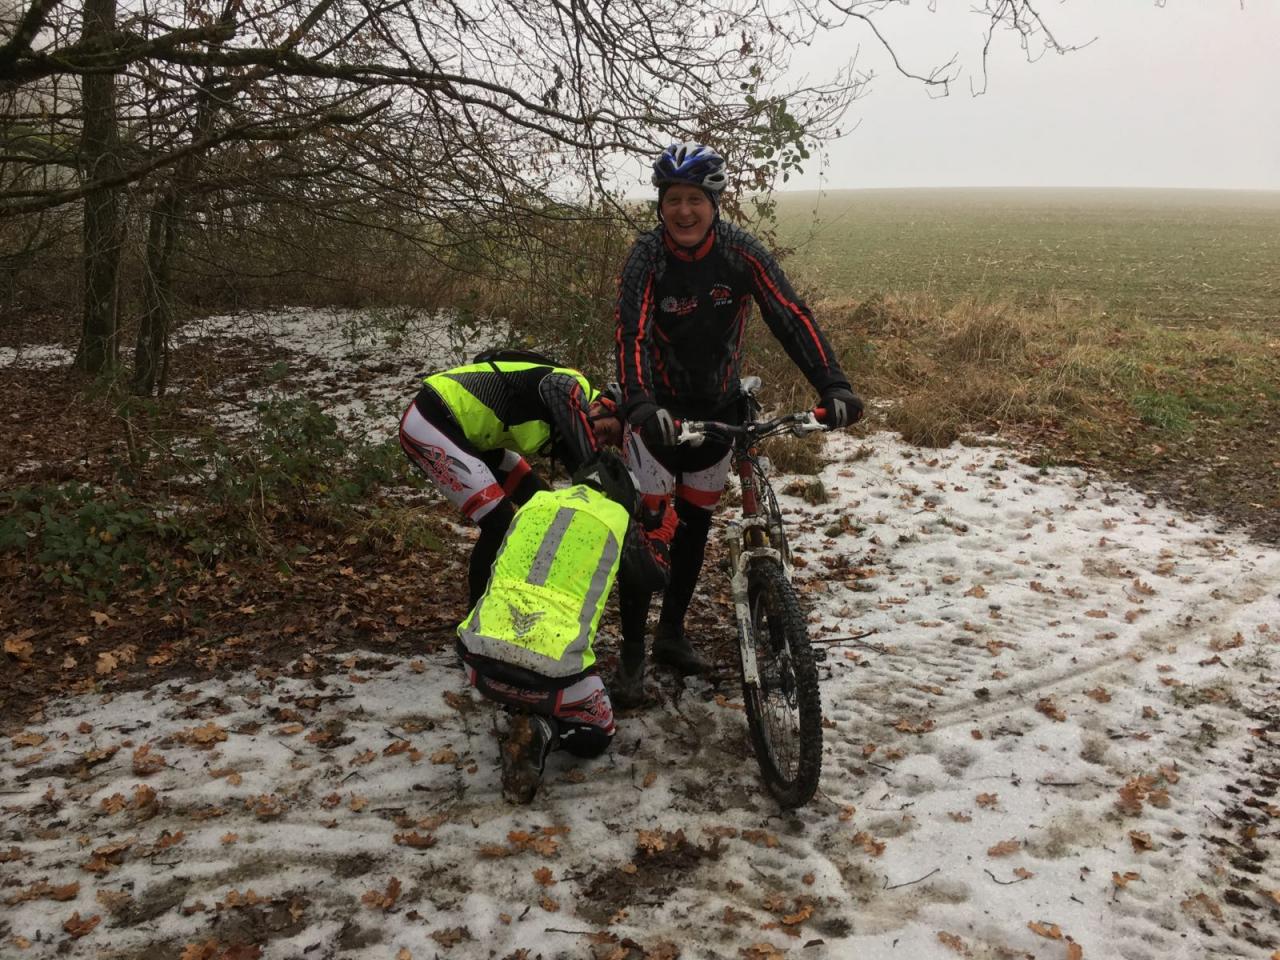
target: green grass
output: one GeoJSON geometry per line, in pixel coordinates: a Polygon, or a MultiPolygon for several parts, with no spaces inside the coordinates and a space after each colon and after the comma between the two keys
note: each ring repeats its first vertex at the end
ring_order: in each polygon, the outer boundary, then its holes
{"type": "Polygon", "coordinates": [[[790,276],[815,296],[863,299],[874,294],[925,294],[946,305],[972,297],[1012,300],[1024,304],[1078,303],[1137,314],[1167,325],[1258,323],[1280,319],[1280,192],[1168,190],[1005,189],[874,190],[779,194],[778,241],[796,252],[786,261],[790,276]]]}

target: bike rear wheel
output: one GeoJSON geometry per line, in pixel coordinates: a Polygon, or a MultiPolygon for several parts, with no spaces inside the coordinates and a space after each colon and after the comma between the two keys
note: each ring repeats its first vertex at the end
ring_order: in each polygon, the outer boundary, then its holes
{"type": "Polygon", "coordinates": [[[787,579],[780,564],[771,558],[756,558],[748,568],[749,634],[755,653],[760,684],[743,683],[745,707],[751,739],[767,787],[782,808],[802,806],[812,798],[818,786],[822,757],[822,723],[817,671],[805,621],[794,588],[787,579]]]}

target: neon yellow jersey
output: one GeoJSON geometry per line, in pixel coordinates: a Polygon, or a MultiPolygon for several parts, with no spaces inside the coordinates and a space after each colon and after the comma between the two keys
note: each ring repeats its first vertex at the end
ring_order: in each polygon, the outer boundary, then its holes
{"type": "Polygon", "coordinates": [[[546,677],[565,677],[583,672],[596,662],[592,646],[604,607],[615,579],[629,519],[626,509],[589,487],[580,484],[564,490],[538,492],[516,514],[497,557],[486,592],[457,631],[468,652],[525,668],[546,677]]]}
{"type": "Polygon", "coordinates": [[[469,441],[481,450],[511,449],[523,455],[537,454],[545,448],[551,437],[551,415],[538,388],[548,374],[568,375],[578,382],[588,403],[596,395],[586,378],[577,370],[521,361],[496,361],[464,365],[426,377],[423,382],[434,391],[449,410],[469,441]]]}

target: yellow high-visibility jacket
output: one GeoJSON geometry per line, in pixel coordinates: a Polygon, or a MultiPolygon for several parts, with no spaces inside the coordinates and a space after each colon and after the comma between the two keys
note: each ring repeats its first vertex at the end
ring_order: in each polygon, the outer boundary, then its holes
{"type": "Polygon", "coordinates": [[[596,663],[592,645],[606,601],[615,580],[630,517],[624,508],[589,486],[577,485],[561,490],[538,492],[517,512],[496,559],[486,592],[458,629],[459,640],[469,653],[511,664],[547,677],[567,677],[582,673],[596,663]]]}
{"type": "MultiPolygon", "coordinates": [[[[510,449],[527,456],[543,452],[552,436],[553,423],[562,414],[561,404],[549,405],[546,393],[549,377],[574,381],[581,387],[583,408],[596,397],[596,393],[582,373],[576,370],[523,361],[485,361],[461,366],[427,376],[423,382],[439,396],[469,440],[480,450],[510,449]]],[[[557,424],[572,435],[580,428],[575,424],[557,424]]]]}

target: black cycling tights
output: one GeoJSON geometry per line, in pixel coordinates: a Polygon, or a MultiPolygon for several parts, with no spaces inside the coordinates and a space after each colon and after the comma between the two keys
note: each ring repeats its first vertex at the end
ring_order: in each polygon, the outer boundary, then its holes
{"type": "Polygon", "coordinates": [[[480,533],[470,557],[468,578],[469,590],[469,609],[473,609],[487,588],[493,564],[505,535],[514,517],[514,508],[509,500],[503,500],[478,522],[480,533]]]}
{"type": "Polygon", "coordinates": [[[480,534],[470,558],[468,575],[469,595],[469,609],[474,608],[487,587],[493,564],[505,535],[514,517],[515,509],[528,501],[536,492],[548,489],[547,483],[531,470],[519,482],[509,497],[504,499],[478,522],[480,534]]]}
{"type": "MultiPolygon", "coordinates": [[[[663,598],[660,624],[681,630],[703,565],[712,516],[712,512],[676,497],[675,504],[680,523],[672,541],[670,555],[670,581],[663,598]]],[[[651,594],[630,594],[620,590],[619,598],[623,658],[632,668],[643,656],[645,629],[651,598],[651,594]]]]}

